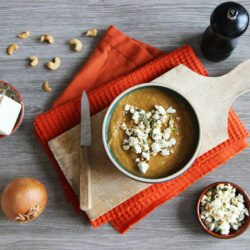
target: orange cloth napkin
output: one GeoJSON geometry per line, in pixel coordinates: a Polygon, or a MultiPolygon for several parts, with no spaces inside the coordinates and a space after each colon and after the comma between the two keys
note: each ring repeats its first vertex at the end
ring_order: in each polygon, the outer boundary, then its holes
{"type": "MultiPolygon", "coordinates": [[[[148,82],[181,63],[198,73],[207,76],[207,72],[194,53],[190,46],[185,46],[151,61],[150,60],[154,57],[163,53],[158,50],[151,47],[134,40],[126,36],[111,26],[106,33],[94,53],[94,57],[91,56],[90,60],[98,65],[97,69],[98,75],[102,70],[101,64],[105,69],[105,79],[110,80],[120,75],[121,76],[107,83],[97,81],[102,77],[95,74],[95,67],[88,62],[81,70],[63,94],[55,103],[53,109],[36,117],[34,122],[35,130],[35,135],[42,144],[53,164],[58,174],[66,196],[67,201],[71,202],[76,212],[86,213],[80,211],[78,200],[59,167],[52,153],[48,147],[48,141],[71,128],[80,122],[80,94],[85,85],[89,88],[91,87],[86,79],[90,79],[90,77],[85,75],[86,71],[96,76],[92,83],[100,86],[95,89],[88,92],[88,96],[92,115],[98,112],[109,105],[115,97],[128,88],[137,84],[148,82]],[[118,58],[126,64],[130,73],[122,75],[122,72],[125,73],[125,66],[117,64],[118,58]],[[133,66],[135,68],[149,61],[150,62],[139,68],[133,71],[133,66]],[[124,67],[118,72],[113,72],[115,68],[124,67]],[[63,103],[74,96],[79,96],[68,102],[63,103]],[[107,65],[104,62],[103,56],[106,57],[107,65]],[[110,56],[117,56],[117,58],[107,58],[110,56]],[[108,64],[113,68],[110,72],[108,64]],[[137,64],[132,65],[134,59],[137,64]],[[60,102],[65,104],[57,106],[60,102]],[[117,66],[112,65],[112,60],[117,66]],[[112,47],[115,43],[117,47],[112,47]]],[[[229,159],[248,146],[246,139],[248,133],[243,125],[232,109],[229,110],[228,129],[229,139],[198,158],[192,166],[183,174],[175,179],[164,183],[154,184],[139,193],[95,220],[90,222],[95,228],[110,221],[120,233],[124,233],[132,225],[148,214],[156,207],[179,194],[196,181],[229,159]]]]}
{"type": "Polygon", "coordinates": [[[129,37],[124,34],[111,25],[85,65],[81,69],[58,99],[54,102],[53,107],[57,106],[73,99],[81,94],[84,90],[89,91],[98,87],[105,83],[117,78],[124,74],[129,72],[160,56],[166,54],[158,49],[129,37]]]}

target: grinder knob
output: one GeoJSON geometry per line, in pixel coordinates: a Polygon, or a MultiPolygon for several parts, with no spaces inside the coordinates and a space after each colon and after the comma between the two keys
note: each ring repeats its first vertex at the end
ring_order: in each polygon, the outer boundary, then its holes
{"type": "Polygon", "coordinates": [[[203,37],[201,48],[204,56],[211,60],[216,61],[220,61],[226,59],[233,51],[237,44],[237,38],[241,36],[247,29],[249,22],[249,15],[246,9],[241,5],[235,2],[225,2],[216,7],[212,13],[210,19],[210,26],[206,30],[203,37]]]}

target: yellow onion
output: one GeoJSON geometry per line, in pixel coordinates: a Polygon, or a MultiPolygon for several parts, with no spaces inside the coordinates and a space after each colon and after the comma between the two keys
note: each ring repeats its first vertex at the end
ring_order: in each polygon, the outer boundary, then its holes
{"type": "Polygon", "coordinates": [[[1,206],[4,213],[8,218],[14,222],[25,223],[33,220],[37,218],[44,210],[46,206],[47,200],[47,193],[45,188],[43,184],[37,180],[33,178],[23,177],[24,178],[19,178],[13,181],[6,186],[2,194],[1,199],[1,206]]]}

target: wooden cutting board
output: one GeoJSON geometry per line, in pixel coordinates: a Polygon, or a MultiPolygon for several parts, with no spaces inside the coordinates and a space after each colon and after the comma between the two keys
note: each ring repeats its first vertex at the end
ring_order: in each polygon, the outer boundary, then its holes
{"type": "MultiPolygon", "coordinates": [[[[196,108],[201,119],[203,132],[203,142],[199,156],[208,151],[214,147],[228,139],[227,128],[228,112],[231,104],[236,97],[250,90],[250,60],[247,60],[238,66],[228,74],[218,77],[205,77],[198,74],[183,65],[180,65],[152,81],[153,82],[166,84],[168,86],[172,86],[185,96],[191,101],[196,108]]],[[[92,208],[86,212],[90,219],[94,220],[105,213],[141,191],[151,185],[135,181],[125,176],[115,168],[109,160],[104,150],[102,143],[102,123],[106,109],[91,117],[92,125],[93,145],[90,150],[89,155],[89,159],[91,167],[92,203],[92,208]]],[[[69,183],[79,197],[79,155],[80,133],[80,125],[77,125],[68,131],[53,139],[49,142],[49,146],[69,183]]]]}

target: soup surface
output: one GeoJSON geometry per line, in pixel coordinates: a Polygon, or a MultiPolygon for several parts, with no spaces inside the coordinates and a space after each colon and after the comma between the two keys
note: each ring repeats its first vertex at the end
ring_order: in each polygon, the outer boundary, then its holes
{"type": "MultiPolygon", "coordinates": [[[[113,154],[116,159],[124,169],[138,176],[149,178],[158,178],[167,176],[177,171],[185,165],[193,155],[198,141],[196,120],[192,111],[182,99],[170,92],[163,89],[150,87],[150,88],[139,89],[127,95],[118,103],[113,112],[109,122],[108,133],[108,143],[113,154]],[[171,130],[171,135],[167,141],[174,140],[174,143],[168,148],[169,150],[156,153],[151,150],[150,155],[150,160],[146,160],[142,158],[140,151],[131,150],[128,144],[124,148],[124,141],[130,141],[129,135],[125,132],[128,131],[121,126],[125,124],[125,128],[137,128],[137,125],[132,118],[133,114],[125,111],[125,106],[135,107],[136,110],[142,110],[146,112],[145,115],[152,112],[152,116],[158,112],[155,108],[160,106],[163,107],[171,113],[166,113],[167,119],[159,125],[156,121],[151,119],[149,123],[145,122],[144,132],[147,127],[152,130],[152,126],[159,127],[162,131],[165,129],[171,130]],[[143,160],[148,167],[146,171],[142,171],[138,166],[138,162],[143,160]],[[175,125],[169,126],[171,122],[175,125]]],[[[152,131],[148,134],[147,143],[150,149],[153,148],[152,145],[154,141],[152,138],[152,131]]],[[[139,127],[141,125],[137,122],[139,127]]]]}

